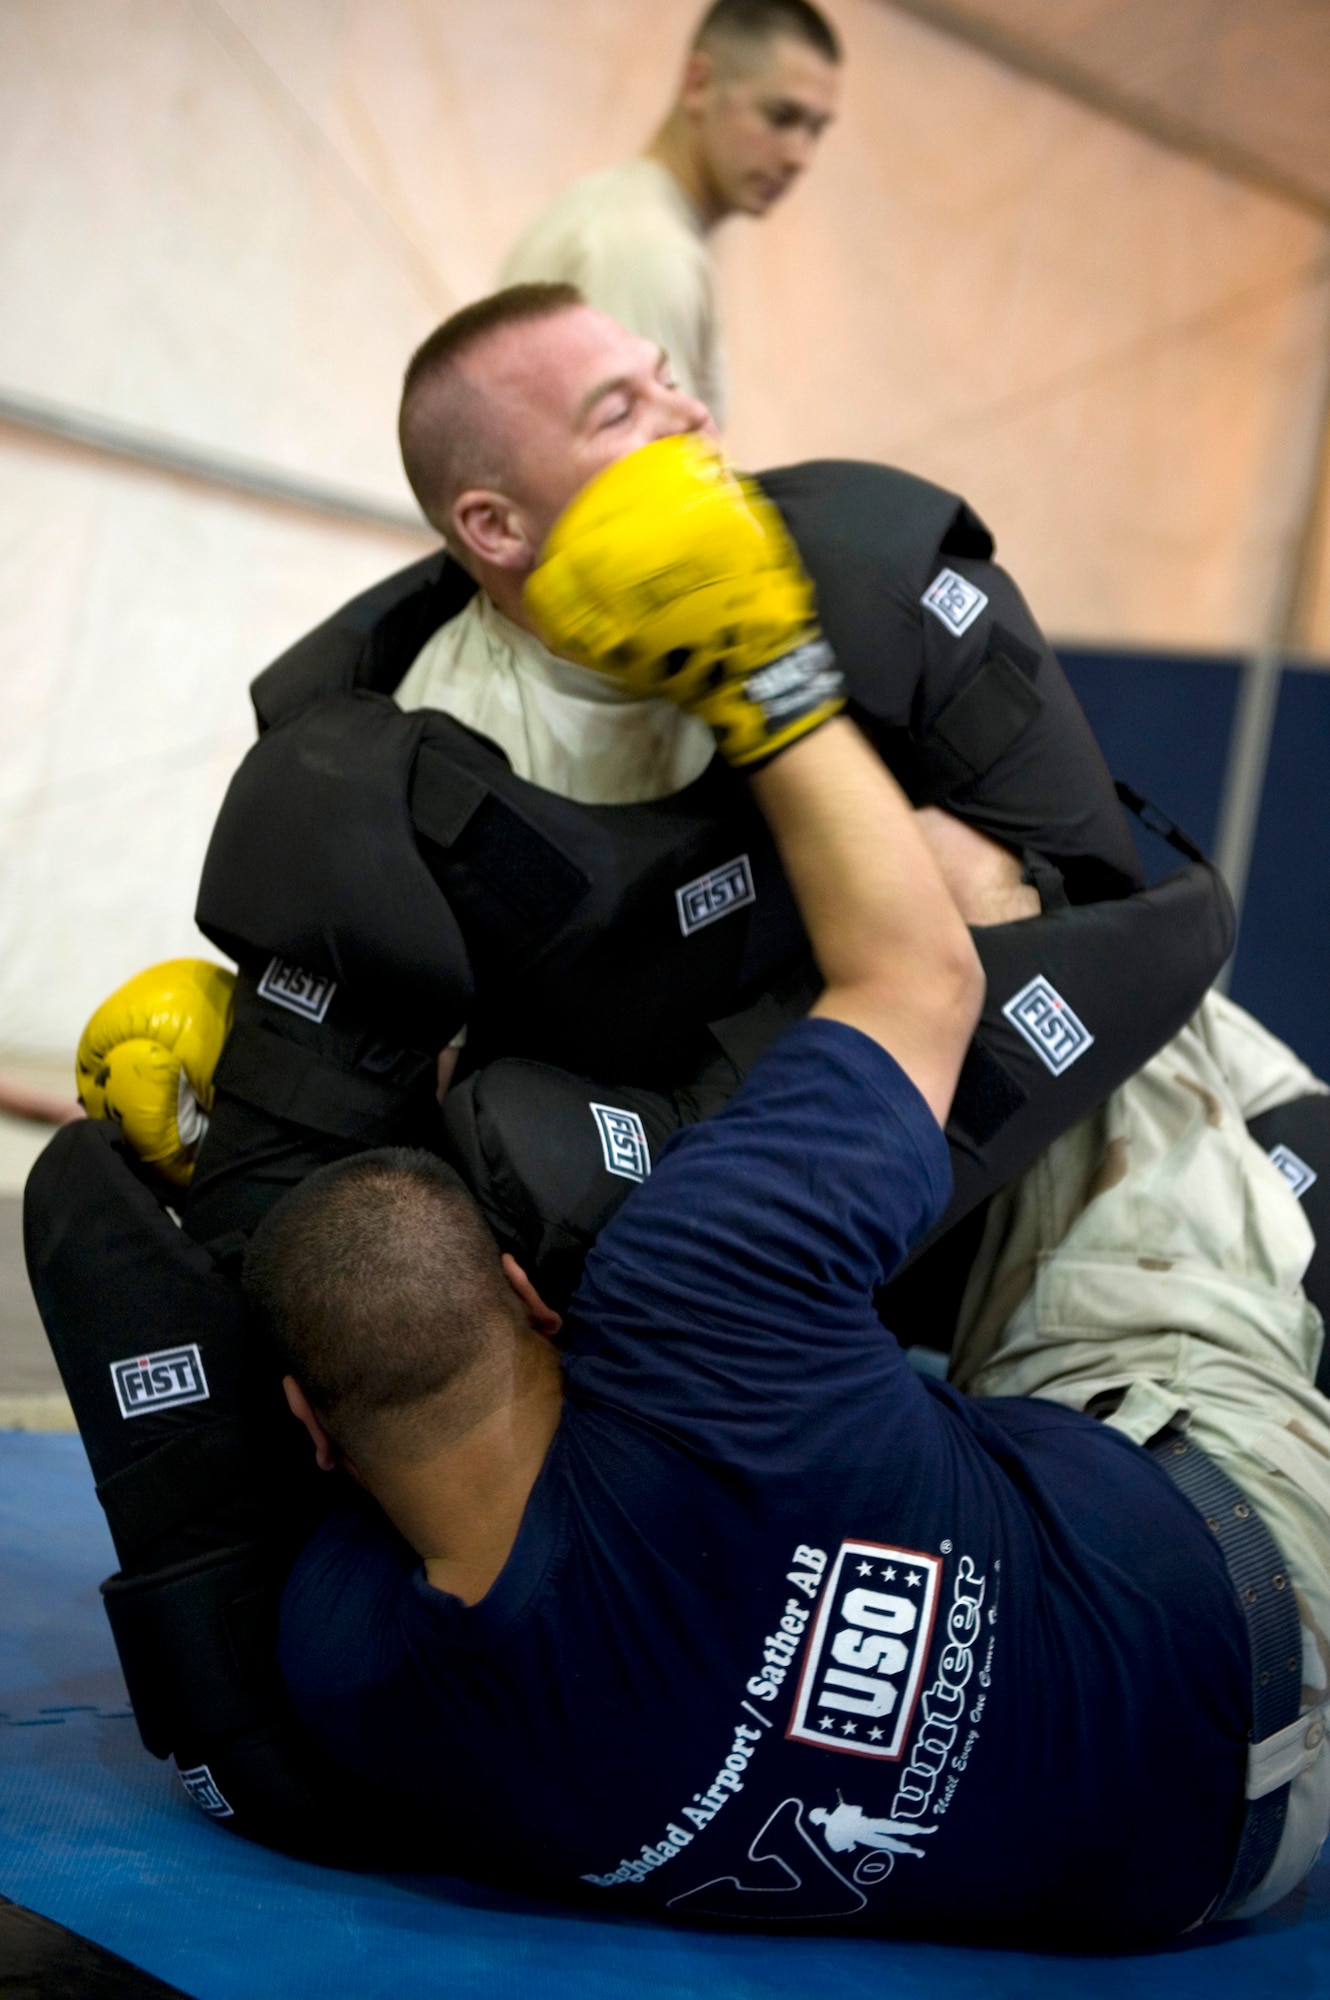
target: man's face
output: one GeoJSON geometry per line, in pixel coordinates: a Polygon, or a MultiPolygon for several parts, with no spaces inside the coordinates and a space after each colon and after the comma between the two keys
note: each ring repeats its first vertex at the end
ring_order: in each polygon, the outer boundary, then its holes
{"type": "Polygon", "coordinates": [[[726,77],[704,58],[693,59],[708,66],[685,85],[684,106],[694,123],[702,166],[719,210],[763,216],[811,163],[816,144],[835,114],[840,90],[839,68],[798,38],[777,35],[766,46],[759,65],[747,74],[726,77]]]}
{"type": "Polygon", "coordinates": [[[467,374],[487,400],[502,431],[503,492],[518,516],[533,562],[559,514],[596,473],[654,440],[691,431],[716,438],[715,424],[705,405],[675,385],[668,359],[657,346],[589,307],[573,307],[544,319],[503,328],[465,364],[467,374]]]}

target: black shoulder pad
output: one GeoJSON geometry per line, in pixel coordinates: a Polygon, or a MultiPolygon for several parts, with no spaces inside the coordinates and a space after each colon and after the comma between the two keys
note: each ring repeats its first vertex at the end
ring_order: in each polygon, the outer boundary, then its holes
{"type": "Polygon", "coordinates": [[[1066,679],[1014,583],[991,560],[994,538],[958,496],[892,467],[826,460],[764,474],[760,483],[780,509],[816,586],[819,619],[844,674],[851,708],[914,803],[941,804],[1018,852],[1027,848],[1049,857],[1064,872],[1073,902],[1120,894],[1141,882],[1137,857],[1106,766],[1066,679]]]}
{"type": "Polygon", "coordinates": [[[982,521],[965,502],[960,502],[955,516],[939,544],[938,553],[944,556],[954,556],[984,561],[991,560],[995,553],[996,546],[993,536],[982,521]]]}
{"type": "Polygon", "coordinates": [[[893,583],[914,604],[935,573],[939,554],[962,554],[988,560],[994,549],[993,536],[960,497],[917,476],[889,466],[857,461],[827,460],[781,468],[758,475],[758,483],[780,510],[817,586],[822,620],[835,646],[834,624],[845,618],[872,618],[876,594],[893,583]]]}
{"type": "Polygon", "coordinates": [[[339,609],[332,617],[296,643],[256,678],[250,691],[261,731],[282,721],[317,698],[363,688],[382,693],[393,693],[422,645],[438,627],[462,609],[477,586],[442,549],[383,580],[339,609]]]}
{"type": "Polygon", "coordinates": [[[473,989],[470,963],[458,924],[416,846],[409,805],[410,778],[424,723],[379,695],[360,693],[319,700],[264,733],[248,754],[228,788],[204,864],[196,915],[201,929],[224,951],[260,974],[272,955],[346,987],[383,1033],[395,1033],[406,1047],[437,1052],[465,1017],[473,989]]]}
{"type": "MultiPolygon", "coordinates": [[[[762,474],[760,483],[781,511],[815,585],[820,621],[844,674],[852,704],[883,723],[902,729],[913,720],[924,662],[920,630],[922,596],[947,560],[940,551],[958,536],[977,550],[991,550],[992,538],[957,496],[895,468],[851,461],[821,461],[762,474]]],[[[893,755],[879,742],[887,761],[895,767],[893,755]]],[[[904,772],[896,774],[911,789],[904,772]]]]}
{"type": "Polygon", "coordinates": [[[515,1254],[551,1304],[563,1311],[575,1290],[589,1249],[633,1187],[645,1180],[664,1145],[690,1118],[671,1097],[635,1087],[604,1086],[544,1064],[507,1057],[476,1071],[450,1090],[444,1100],[445,1155],[464,1177],[501,1249],[515,1254]]]}

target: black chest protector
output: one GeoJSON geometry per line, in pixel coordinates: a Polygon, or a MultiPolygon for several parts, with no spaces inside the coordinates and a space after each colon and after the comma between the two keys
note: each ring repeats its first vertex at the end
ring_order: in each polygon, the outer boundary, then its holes
{"type": "MultiPolygon", "coordinates": [[[[646,805],[582,806],[517,777],[494,746],[439,711],[401,712],[391,697],[425,640],[469,601],[471,581],[441,551],[355,600],[261,676],[253,691],[263,733],[231,783],[206,859],[197,922],[242,968],[236,1023],[217,1071],[218,1103],[184,1213],[201,1241],[251,1226],[282,1188],[334,1153],[392,1141],[445,1145],[469,1177],[498,1235],[557,1292],[575,1277],[582,1251],[627,1189],[593,1128],[589,1078],[654,1095],[646,1119],[658,1142],[696,1104],[721,1102],[763,1044],[808,1001],[807,943],[768,833],[743,780],[717,760],[682,793],[646,805]],[[468,1038],[442,1141],[432,1098],[434,1056],[465,1023],[468,1038]],[[486,1074],[518,1061],[568,1075],[567,1116],[557,1122],[530,1072],[504,1071],[501,1093],[486,1074]],[[545,1161],[542,1180],[519,1198],[518,1158],[545,1161]]],[[[845,673],[853,711],[915,803],[936,803],[1025,856],[1046,908],[1039,920],[977,932],[989,999],[948,1127],[957,1189],[942,1234],[1152,1054],[1190,1013],[1229,951],[1232,919],[1221,883],[1200,860],[1147,892],[1116,789],[1065,677],[1010,579],[993,562],[990,534],[956,496],[891,468],[829,461],[765,475],[817,587],[820,615],[845,673]],[[1077,1022],[1075,1056],[1055,1053],[1059,1020],[1077,1022]]]]}
{"type": "MultiPolygon", "coordinates": [[[[358,598],[261,676],[253,693],[263,732],[231,784],[207,855],[196,914],[202,930],[242,965],[263,1003],[245,1009],[217,1080],[224,1094],[335,1135],[368,1143],[373,1119],[341,1112],[330,1070],[377,1076],[384,1105],[404,1075],[389,1051],[435,1052],[468,1022],[470,1064],[516,1055],[657,1086],[680,1083],[702,1056],[705,1024],[747,1005],[805,950],[802,930],[747,786],[718,761],[682,794],[647,805],[580,806],[517,778],[495,748],[438,712],[401,713],[390,698],[426,638],[468,601],[472,582],[441,552],[358,598]],[[280,976],[262,984],[273,959],[300,968],[325,1000],[313,1035],[280,976]]],[[[1138,861],[1108,773],[1071,690],[1011,581],[991,562],[992,538],[957,497],[888,467],[828,462],[768,474],[763,483],[786,517],[817,586],[821,616],[847,677],[854,710],[915,802],[937,802],[1018,850],[1045,857],[1074,905],[1122,895],[1139,886],[1138,861]]]]}
{"type": "Polygon", "coordinates": [[[516,777],[494,748],[437,711],[404,714],[382,695],[332,694],[266,732],[233,781],[205,868],[198,912],[206,933],[258,976],[274,953],[335,984],[384,1035],[423,1051],[436,1051],[467,1021],[473,1062],[508,1053],[665,1083],[686,1074],[702,1024],[760,990],[802,946],[802,931],[769,835],[744,786],[716,759],[686,791],[655,804],[620,807],[579,806],[516,777]]]}

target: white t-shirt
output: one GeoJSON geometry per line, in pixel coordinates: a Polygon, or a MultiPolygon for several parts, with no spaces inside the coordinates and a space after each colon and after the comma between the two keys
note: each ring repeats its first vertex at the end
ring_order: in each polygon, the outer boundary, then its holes
{"type": "Polygon", "coordinates": [[[575,183],[556,199],[527,230],[504,263],[500,284],[568,281],[578,286],[592,305],[667,350],[680,384],[707,404],[719,426],[725,422],[727,393],[713,270],[700,217],[672,174],[655,159],[638,158],[575,183]]]}
{"type": "Polygon", "coordinates": [[[629,698],[602,676],[554,656],[539,639],[503,616],[480,590],[463,611],[436,631],[418,654],[395,694],[401,709],[438,708],[497,744],[518,776],[570,800],[585,804],[637,804],[672,795],[701,775],[715,751],[709,726],[667,701],[629,698]]]}

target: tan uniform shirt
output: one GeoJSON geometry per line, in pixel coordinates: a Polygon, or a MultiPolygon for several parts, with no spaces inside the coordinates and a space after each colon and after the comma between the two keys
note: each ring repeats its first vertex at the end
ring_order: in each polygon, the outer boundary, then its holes
{"type": "Polygon", "coordinates": [[[713,270],[699,216],[673,176],[655,160],[640,158],[577,182],[563,193],[531,225],[510,254],[502,270],[500,284],[562,281],[577,284],[591,304],[667,350],[680,384],[707,404],[719,426],[725,422],[727,396],[713,270]]]}

